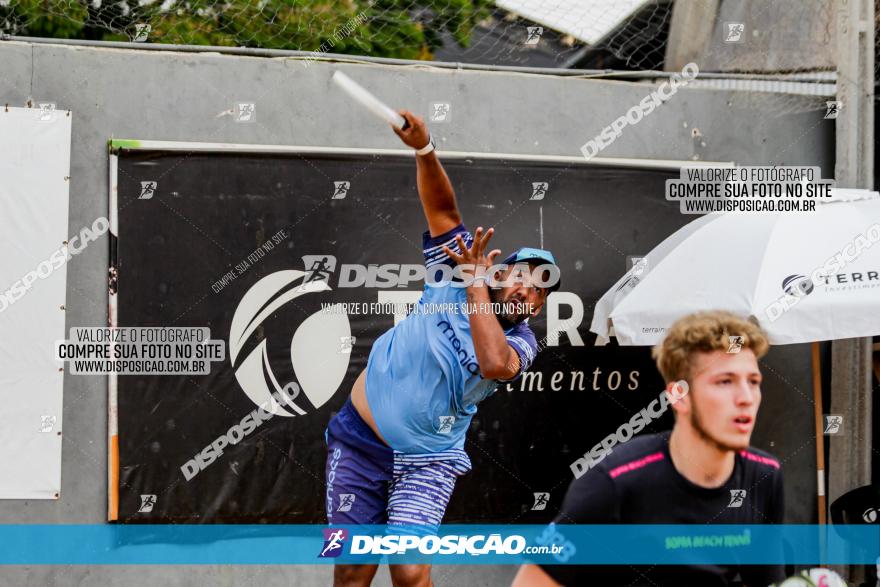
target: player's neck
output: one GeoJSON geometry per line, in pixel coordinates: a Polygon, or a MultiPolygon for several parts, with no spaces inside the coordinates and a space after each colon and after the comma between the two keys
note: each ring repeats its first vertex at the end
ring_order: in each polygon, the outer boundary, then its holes
{"type": "Polygon", "coordinates": [[[671,433],[669,443],[669,450],[673,465],[677,471],[689,481],[701,487],[714,488],[722,486],[729,478],[733,472],[735,464],[735,452],[723,448],[703,437],[693,428],[682,425],[676,425],[671,433]]]}

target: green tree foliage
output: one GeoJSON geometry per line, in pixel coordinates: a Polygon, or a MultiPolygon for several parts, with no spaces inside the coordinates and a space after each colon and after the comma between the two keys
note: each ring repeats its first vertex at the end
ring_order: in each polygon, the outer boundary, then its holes
{"type": "Polygon", "coordinates": [[[430,59],[433,51],[442,45],[444,36],[448,35],[462,46],[467,46],[473,27],[488,14],[492,0],[98,0],[0,0],[0,31],[11,35],[102,40],[135,40],[139,26],[148,25],[147,42],[196,45],[240,46],[325,52],[416,59],[430,59]]]}

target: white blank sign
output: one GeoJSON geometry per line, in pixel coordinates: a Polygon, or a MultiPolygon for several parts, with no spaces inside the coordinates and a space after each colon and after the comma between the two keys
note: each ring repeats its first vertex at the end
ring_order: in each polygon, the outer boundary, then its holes
{"type": "Polygon", "coordinates": [[[0,472],[0,499],[57,499],[60,493],[63,371],[54,354],[55,341],[65,338],[65,316],[66,266],[57,253],[67,239],[68,219],[71,131],[71,113],[44,106],[32,109],[0,107],[0,269],[0,472]]]}

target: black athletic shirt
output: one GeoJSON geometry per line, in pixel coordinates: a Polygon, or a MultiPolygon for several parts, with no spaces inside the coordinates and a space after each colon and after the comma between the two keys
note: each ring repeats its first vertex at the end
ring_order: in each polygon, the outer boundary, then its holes
{"type": "MultiPolygon", "coordinates": [[[[564,524],[778,524],[783,522],[783,483],[779,462],[767,453],[751,448],[736,454],[733,473],[721,487],[705,488],[692,483],[677,471],[671,461],[668,446],[670,432],[660,434],[641,436],[617,447],[598,464],[571,484],[555,521],[561,534],[565,534],[564,524]]],[[[663,565],[645,566],[541,565],[544,571],[562,585],[693,586],[740,585],[763,587],[784,579],[783,566],[679,566],[663,565]]]]}

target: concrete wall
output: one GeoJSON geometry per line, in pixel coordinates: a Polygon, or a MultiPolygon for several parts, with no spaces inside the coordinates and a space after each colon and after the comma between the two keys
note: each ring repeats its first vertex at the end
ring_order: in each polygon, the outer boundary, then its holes
{"type": "MultiPolygon", "coordinates": [[[[302,60],[133,49],[82,47],[0,41],[0,105],[23,106],[30,99],[73,111],[69,234],[107,213],[107,139],[121,138],[241,143],[398,148],[397,138],[346,101],[338,92],[328,92],[331,72],[338,67],[369,86],[393,104],[426,114],[430,102],[451,102],[452,122],[432,126],[441,149],[578,156],[580,146],[649,92],[644,84],[505,72],[472,71],[358,63],[305,65],[302,60]],[[256,102],[257,123],[241,124],[224,114],[237,101],[256,102]]],[[[686,88],[638,125],[628,129],[602,156],[692,160],[733,161],[740,164],[818,165],[832,170],[833,126],[822,118],[825,109],[788,115],[789,108],[755,108],[755,104],[791,104],[792,97],[765,95],[757,103],[754,94],[686,88]]],[[[107,387],[104,378],[67,375],[64,384],[64,438],[61,500],[48,502],[0,501],[0,521],[7,523],[102,523],[106,516],[106,433],[107,387]]],[[[264,585],[328,584],[330,568],[245,567],[139,568],[18,568],[0,568],[0,585],[214,584],[224,585],[260,583],[264,585]]],[[[72,260],[68,268],[67,327],[107,323],[107,248],[93,245],[72,260]]],[[[807,346],[774,348],[766,362],[784,382],[809,398],[811,388],[807,346]],[[803,364],[802,372],[791,373],[790,364],[803,364]]],[[[514,570],[478,568],[438,569],[438,584],[508,584],[514,570]]],[[[780,419],[811,417],[811,405],[802,403],[780,419]]],[[[815,484],[810,477],[790,489],[811,495],[815,484]]],[[[812,440],[803,447],[799,462],[811,463],[812,440]]]]}

